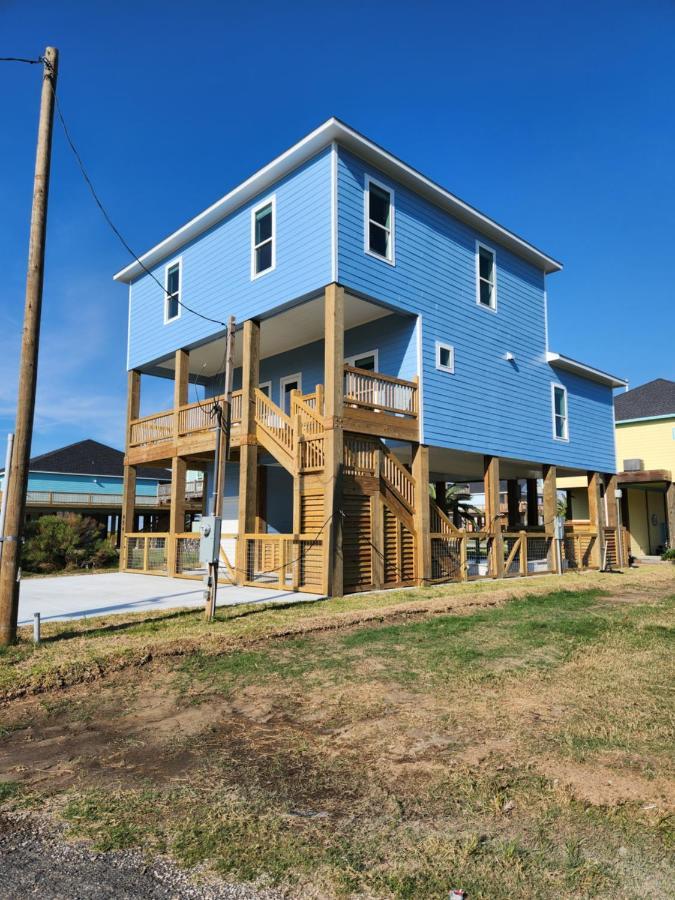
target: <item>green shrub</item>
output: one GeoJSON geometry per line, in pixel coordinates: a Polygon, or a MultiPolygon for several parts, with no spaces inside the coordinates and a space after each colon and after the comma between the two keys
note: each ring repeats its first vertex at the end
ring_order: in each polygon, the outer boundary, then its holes
{"type": "Polygon", "coordinates": [[[675,565],[675,548],[670,548],[665,551],[662,555],[662,560],[666,561],[671,560],[675,565]]]}
{"type": "Polygon", "coordinates": [[[103,526],[91,518],[71,513],[62,516],[48,515],[27,523],[22,554],[22,567],[29,572],[49,573],[66,569],[85,568],[96,568],[112,565],[117,558],[117,550],[106,541],[103,526]]]}

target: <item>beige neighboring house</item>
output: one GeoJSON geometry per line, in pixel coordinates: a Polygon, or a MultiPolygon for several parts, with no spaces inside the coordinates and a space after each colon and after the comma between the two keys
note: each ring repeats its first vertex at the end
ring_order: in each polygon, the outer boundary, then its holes
{"type": "MultiPolygon", "coordinates": [[[[631,555],[638,558],[660,555],[666,548],[675,546],[675,398],[675,380],[657,379],[615,397],[615,437],[621,520],[629,534],[631,555]]],[[[586,520],[588,516],[588,496],[584,478],[558,479],[558,488],[567,491],[567,518],[574,520],[586,520]]],[[[613,499],[605,497],[605,505],[613,499]]]]}

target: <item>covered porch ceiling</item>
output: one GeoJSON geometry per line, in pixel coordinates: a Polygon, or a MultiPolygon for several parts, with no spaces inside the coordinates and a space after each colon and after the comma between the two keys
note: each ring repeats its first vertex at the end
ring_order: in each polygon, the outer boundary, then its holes
{"type": "MultiPolygon", "coordinates": [[[[484,458],[483,454],[429,446],[430,482],[443,481],[459,483],[482,481],[484,474],[484,458]]],[[[541,479],[543,475],[543,463],[500,457],[500,480],[519,479],[541,479]]],[[[402,444],[393,448],[402,463],[411,463],[411,446],[402,444]]],[[[586,470],[558,467],[556,473],[557,477],[564,477],[586,475],[586,470]]]]}
{"type": "MultiPolygon", "coordinates": [[[[322,294],[296,305],[272,312],[261,318],[260,341],[260,358],[265,359],[324,339],[324,296],[322,294]]],[[[220,335],[190,349],[190,371],[191,381],[199,382],[206,381],[224,371],[225,335],[220,335]]],[[[344,318],[347,330],[390,315],[397,311],[383,305],[345,292],[344,318]]],[[[141,371],[158,376],[173,378],[176,358],[172,355],[141,371]]],[[[243,340],[242,323],[238,323],[235,339],[234,367],[242,366],[243,340]]]]}

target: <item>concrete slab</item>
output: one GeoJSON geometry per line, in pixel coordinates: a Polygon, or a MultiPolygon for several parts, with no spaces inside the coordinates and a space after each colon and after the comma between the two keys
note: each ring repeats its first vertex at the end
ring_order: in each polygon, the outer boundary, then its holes
{"type": "MultiPolygon", "coordinates": [[[[159,576],[125,573],[106,573],[101,574],[25,579],[21,583],[19,614],[19,625],[31,624],[35,612],[40,612],[42,621],[77,619],[85,617],[178,608],[203,606],[203,582],[159,576]]],[[[320,595],[270,589],[265,587],[240,587],[229,585],[218,585],[218,607],[257,603],[287,604],[322,599],[320,595]]]]}

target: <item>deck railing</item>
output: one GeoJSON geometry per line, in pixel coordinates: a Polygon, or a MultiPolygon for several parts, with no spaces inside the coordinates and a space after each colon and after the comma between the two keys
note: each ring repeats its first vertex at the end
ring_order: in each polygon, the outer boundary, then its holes
{"type": "Polygon", "coordinates": [[[255,402],[255,420],[287,454],[292,454],[294,445],[294,431],[290,417],[285,413],[257,387],[254,392],[255,402]]]}
{"type": "Polygon", "coordinates": [[[418,387],[417,383],[382,374],[345,365],[344,370],[344,399],[346,404],[374,411],[412,418],[418,418],[418,387]]]}
{"type": "MultiPolygon", "coordinates": [[[[174,410],[165,411],[133,420],[130,429],[129,447],[149,446],[172,440],[176,434],[181,437],[208,431],[214,429],[213,402],[222,401],[223,396],[183,405],[174,410]]],[[[241,422],[242,400],[242,391],[236,391],[232,393],[231,416],[231,423],[234,427],[241,422]]]]}
{"type": "MultiPolygon", "coordinates": [[[[81,507],[121,507],[123,494],[88,493],[53,491],[42,491],[28,490],[26,496],[26,503],[31,506],[60,507],[68,506],[81,507]]],[[[135,507],[159,507],[159,499],[157,495],[136,495],[135,502],[135,507]]],[[[3,495],[0,491],[0,501],[3,495]]]]}

